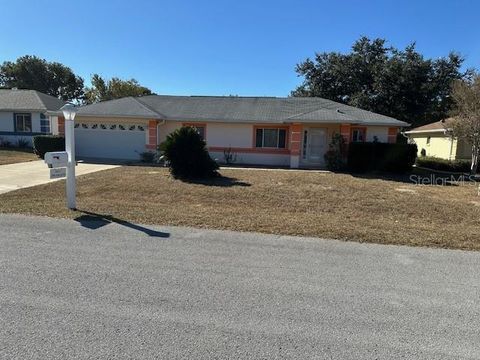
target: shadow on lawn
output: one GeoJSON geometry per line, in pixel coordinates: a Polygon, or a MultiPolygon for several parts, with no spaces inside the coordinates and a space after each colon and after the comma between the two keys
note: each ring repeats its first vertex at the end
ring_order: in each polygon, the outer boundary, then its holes
{"type": "Polygon", "coordinates": [[[135,230],[140,231],[152,237],[168,238],[171,235],[168,233],[157,231],[116,218],[111,215],[105,215],[87,211],[77,209],[78,213],[79,212],[84,214],[74,219],[74,220],[80,223],[84,227],[95,230],[111,223],[115,223],[135,230]]]}
{"type": "Polygon", "coordinates": [[[189,179],[179,178],[179,180],[186,183],[217,187],[234,187],[232,186],[250,187],[252,184],[242,181],[238,181],[238,179],[224,176],[219,176],[209,179],[189,179]]]}

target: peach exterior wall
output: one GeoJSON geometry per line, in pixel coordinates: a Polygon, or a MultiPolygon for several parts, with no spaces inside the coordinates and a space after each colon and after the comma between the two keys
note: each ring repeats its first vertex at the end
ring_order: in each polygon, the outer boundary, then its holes
{"type": "Polygon", "coordinates": [[[377,126],[367,126],[366,135],[366,141],[369,142],[375,141],[374,140],[375,135],[377,137],[379,142],[388,142],[389,140],[388,136],[389,134],[389,127],[377,126]]]}
{"type": "MultiPolygon", "coordinates": [[[[206,125],[206,136],[207,146],[211,147],[240,148],[250,149],[254,148],[254,126],[261,126],[261,124],[244,124],[218,123],[205,121],[197,123],[206,125]]],[[[280,153],[257,153],[236,151],[237,155],[237,163],[259,164],[281,166],[290,166],[290,154],[280,153]]],[[[334,133],[341,133],[341,124],[300,124],[298,125],[292,125],[292,129],[300,130],[300,134],[299,153],[300,157],[302,153],[303,134],[303,130],[310,128],[323,128],[327,129],[327,141],[329,143],[334,133]]],[[[373,141],[376,136],[380,142],[388,142],[389,138],[389,127],[383,126],[367,126],[366,135],[368,141],[373,141]]],[[[158,139],[159,143],[163,142],[168,134],[181,127],[185,123],[178,121],[168,121],[158,126],[158,139]]],[[[216,149],[211,152],[212,157],[222,162],[224,156],[222,151],[216,149]]],[[[347,130],[350,131],[350,125],[347,130]]],[[[284,124],[278,124],[279,126],[284,124]]]]}
{"type": "MultiPolygon", "coordinates": [[[[290,155],[285,153],[289,149],[280,151],[277,153],[261,153],[252,152],[254,145],[254,126],[262,126],[259,124],[247,124],[204,122],[197,122],[200,124],[206,124],[206,141],[208,147],[223,148],[233,147],[237,157],[236,163],[241,164],[267,165],[278,166],[290,166],[290,155]],[[246,152],[242,152],[239,148],[246,149],[246,152]]],[[[167,123],[158,125],[158,139],[159,143],[163,142],[168,134],[181,127],[185,122],[169,121],[165,122],[167,123]]],[[[212,157],[220,162],[224,162],[224,156],[223,151],[213,149],[210,153],[212,157]]],[[[269,124],[274,126],[277,124],[269,124]]]]}

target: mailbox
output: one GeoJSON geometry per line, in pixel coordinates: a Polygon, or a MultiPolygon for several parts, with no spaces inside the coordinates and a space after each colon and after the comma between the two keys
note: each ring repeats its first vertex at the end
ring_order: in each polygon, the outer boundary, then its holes
{"type": "Polygon", "coordinates": [[[47,164],[49,168],[60,168],[67,167],[68,159],[68,155],[66,151],[62,151],[58,152],[49,152],[45,153],[44,160],[46,164],[47,164]]]}

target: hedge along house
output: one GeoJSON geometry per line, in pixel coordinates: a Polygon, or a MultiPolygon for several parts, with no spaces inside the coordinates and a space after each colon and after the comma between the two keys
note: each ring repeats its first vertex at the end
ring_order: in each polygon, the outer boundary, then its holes
{"type": "MultiPolygon", "coordinates": [[[[395,142],[399,129],[409,124],[392,118],[320,98],[228,97],[202,96],[167,96],[152,95],[137,98],[129,97],[84,106],[78,109],[75,128],[77,156],[87,158],[138,159],[141,152],[148,150],[154,151],[169,133],[182,126],[194,126],[205,140],[211,156],[220,162],[224,162],[224,151],[231,151],[236,154],[236,163],[243,164],[276,166],[297,168],[322,167],[324,163],[324,156],[334,133],[339,133],[348,141],[364,141],[395,142]]],[[[59,124],[58,132],[63,133],[61,113],[52,113],[52,121],[59,124]]]]}
{"type": "Polygon", "coordinates": [[[418,153],[418,157],[427,156],[440,158],[448,160],[471,160],[471,146],[463,140],[458,139],[453,136],[452,125],[453,119],[447,119],[421,126],[405,132],[405,135],[409,138],[409,143],[413,143],[417,145],[418,153]]]}
{"type": "Polygon", "coordinates": [[[50,134],[53,128],[57,128],[56,124],[51,124],[47,113],[53,111],[57,111],[65,104],[63,101],[35,90],[0,89],[0,144],[8,143],[14,146],[20,141],[25,140],[31,145],[33,135],[46,134],[50,134]]]}

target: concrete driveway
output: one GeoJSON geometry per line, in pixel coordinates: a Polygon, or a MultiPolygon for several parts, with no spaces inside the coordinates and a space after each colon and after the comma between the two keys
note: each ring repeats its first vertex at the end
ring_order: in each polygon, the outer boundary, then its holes
{"type": "Polygon", "coordinates": [[[76,221],[0,214],[0,359],[356,359],[480,359],[479,333],[480,325],[480,253],[353,243],[319,239],[139,225],[79,212],[76,221]]]}
{"type": "MultiPolygon", "coordinates": [[[[19,189],[29,187],[59,180],[59,179],[50,180],[49,175],[49,169],[42,159],[37,161],[25,162],[0,166],[0,194],[19,189]]],[[[76,176],[117,167],[117,165],[83,163],[79,163],[76,169],[76,176]]]]}

